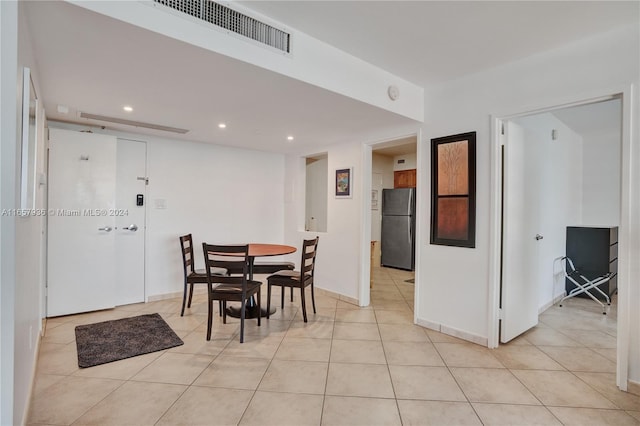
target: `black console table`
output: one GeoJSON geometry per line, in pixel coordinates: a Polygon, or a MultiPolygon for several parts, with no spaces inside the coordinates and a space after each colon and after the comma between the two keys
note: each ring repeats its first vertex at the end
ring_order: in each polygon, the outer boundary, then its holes
{"type": "MultiPolygon", "coordinates": [[[[607,282],[597,287],[610,297],[617,289],[617,268],[618,246],[618,227],[567,227],[566,240],[566,254],[574,263],[575,268],[590,280],[602,275],[607,272],[611,272],[615,275],[607,282]]],[[[566,283],[567,294],[576,287],[567,278],[566,283]]],[[[603,299],[597,291],[592,291],[593,296],[603,299]]],[[[576,297],[589,297],[584,293],[576,297]]]]}

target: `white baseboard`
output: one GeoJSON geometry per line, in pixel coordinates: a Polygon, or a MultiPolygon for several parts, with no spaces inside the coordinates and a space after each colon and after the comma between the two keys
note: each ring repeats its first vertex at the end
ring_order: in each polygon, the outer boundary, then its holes
{"type": "Polygon", "coordinates": [[[481,336],[462,330],[458,329],[434,322],[418,318],[417,317],[416,323],[421,326],[464,340],[483,346],[488,347],[488,338],[481,336]]]}
{"type": "Polygon", "coordinates": [[[441,325],[438,323],[433,322],[426,320],[418,318],[416,318],[416,324],[429,329],[440,332],[441,330],[441,325]]]}
{"type": "Polygon", "coordinates": [[[441,328],[441,332],[464,340],[472,342],[485,347],[488,347],[488,338],[471,333],[466,331],[460,330],[442,325],[441,328]]]}
{"type": "MultiPolygon", "coordinates": [[[[319,288],[315,288],[315,293],[326,295],[337,299],[354,305],[359,306],[359,300],[339,293],[324,289],[319,288]]],[[[175,298],[182,298],[184,292],[180,291],[181,292],[176,292],[161,294],[153,295],[147,297],[147,302],[152,302],[165,300],[175,298]]],[[[199,286],[194,288],[194,294],[206,294],[207,290],[204,286],[199,286]]]]}
{"type": "MultiPolygon", "coordinates": [[[[161,294],[150,296],[147,297],[147,302],[152,302],[165,300],[180,297],[182,297],[183,293],[184,292],[172,292],[174,293],[169,293],[161,294]]],[[[194,289],[194,294],[198,293],[198,289],[194,289]]]]}
{"type": "Polygon", "coordinates": [[[354,305],[359,306],[359,300],[339,293],[324,289],[319,288],[315,288],[315,291],[319,293],[319,294],[323,294],[354,305]]]}
{"type": "Polygon", "coordinates": [[[539,314],[541,314],[551,307],[553,306],[561,300],[566,295],[566,291],[561,293],[555,296],[553,300],[546,303],[539,308],[538,313],[539,314]]]}
{"type": "MultiPolygon", "coordinates": [[[[28,393],[28,397],[23,414],[23,424],[27,424],[29,411],[30,411],[31,402],[33,399],[33,393],[35,389],[35,385],[37,369],[39,355],[39,351],[42,337],[44,332],[44,327],[38,334],[35,347],[34,360],[31,371],[31,380],[29,386],[28,393]]],[[[44,323],[46,324],[46,319],[44,323]]]]}

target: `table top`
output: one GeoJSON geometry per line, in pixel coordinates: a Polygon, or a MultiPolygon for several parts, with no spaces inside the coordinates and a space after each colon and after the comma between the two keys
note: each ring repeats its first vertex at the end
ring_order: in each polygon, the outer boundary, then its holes
{"type": "Polygon", "coordinates": [[[254,257],[272,256],[283,255],[293,253],[297,250],[296,247],[291,246],[287,245],[271,244],[255,243],[249,243],[249,256],[254,257]]]}

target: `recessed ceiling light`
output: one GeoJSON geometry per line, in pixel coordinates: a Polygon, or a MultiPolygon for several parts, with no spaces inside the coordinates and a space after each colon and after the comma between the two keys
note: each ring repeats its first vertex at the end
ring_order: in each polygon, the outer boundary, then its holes
{"type": "Polygon", "coordinates": [[[218,127],[222,129],[226,128],[226,124],[224,123],[220,123],[219,122],[218,127]]]}
{"type": "Polygon", "coordinates": [[[295,139],[294,138],[293,136],[287,136],[287,140],[291,141],[295,139]]]}
{"type": "Polygon", "coordinates": [[[134,109],[130,106],[125,106],[123,107],[124,111],[128,112],[132,112],[133,110],[134,109]]]}

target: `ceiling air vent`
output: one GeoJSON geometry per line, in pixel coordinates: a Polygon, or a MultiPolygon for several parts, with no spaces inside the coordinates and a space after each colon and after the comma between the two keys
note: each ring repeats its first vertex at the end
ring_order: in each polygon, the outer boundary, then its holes
{"type": "Polygon", "coordinates": [[[155,3],[168,7],[191,16],[266,45],[270,46],[283,52],[290,53],[290,34],[221,4],[208,0],[154,0],[155,3]]]}
{"type": "Polygon", "coordinates": [[[189,132],[189,130],[185,129],[150,123],[142,122],[101,115],[83,112],[80,112],[79,115],[82,118],[103,121],[137,127],[145,128],[182,134],[189,132]]]}

